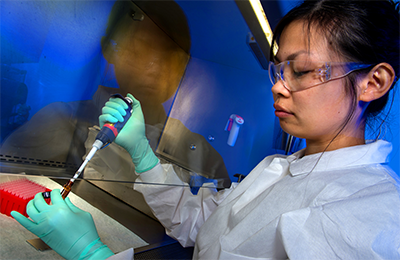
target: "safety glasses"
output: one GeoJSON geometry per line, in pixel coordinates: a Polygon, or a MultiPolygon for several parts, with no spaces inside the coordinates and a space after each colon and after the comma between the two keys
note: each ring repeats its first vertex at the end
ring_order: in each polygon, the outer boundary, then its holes
{"type": "Polygon", "coordinates": [[[314,87],[333,80],[345,77],[354,71],[363,69],[373,66],[369,64],[350,62],[319,62],[307,60],[304,61],[300,60],[293,60],[289,61],[285,61],[275,65],[272,61],[269,64],[269,75],[271,82],[273,85],[282,80],[284,87],[292,92],[299,91],[314,87]]]}

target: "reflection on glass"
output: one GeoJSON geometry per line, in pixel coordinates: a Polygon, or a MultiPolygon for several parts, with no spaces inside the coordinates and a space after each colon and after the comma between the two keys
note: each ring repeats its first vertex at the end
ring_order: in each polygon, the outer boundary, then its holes
{"type": "Polygon", "coordinates": [[[13,68],[5,64],[1,64],[1,84],[0,117],[1,118],[0,125],[0,143],[12,132],[17,128],[26,122],[29,116],[29,112],[30,108],[26,103],[28,92],[28,88],[24,81],[25,81],[26,71],[13,68]]]}
{"type": "MultiPolygon", "coordinates": [[[[53,102],[39,110],[25,123],[29,109],[23,101],[19,101],[18,126],[6,133],[1,148],[2,158],[18,158],[5,161],[23,163],[28,175],[30,166],[46,166],[72,173],[78,168],[91,145],[98,130],[98,117],[104,104],[112,94],[117,93],[124,95],[131,92],[141,103],[146,123],[146,134],[154,151],[157,147],[161,134],[168,136],[170,145],[163,147],[163,158],[185,168],[180,171],[182,179],[191,183],[199,183],[198,179],[220,179],[224,186],[228,186],[230,181],[222,158],[204,137],[190,131],[180,121],[168,117],[166,112],[170,109],[171,100],[178,88],[189,60],[190,34],[184,13],[174,1],[140,1],[135,4],[130,1],[116,1],[112,7],[104,34],[98,41],[107,64],[100,84],[91,99],[68,102],[53,102]],[[197,144],[196,152],[189,153],[188,142],[197,144]],[[110,75],[115,78],[116,85],[110,85],[110,75]],[[168,129],[163,129],[167,119],[169,123],[168,129]],[[151,14],[151,18],[145,14],[151,14]]],[[[128,153],[117,145],[113,144],[96,153],[83,175],[84,178],[105,180],[129,183],[135,181],[134,167],[128,153]]],[[[50,176],[61,175],[62,171],[50,170],[50,176]]],[[[7,118],[2,113],[2,122],[7,118]]],[[[50,86],[50,90],[57,88],[57,86],[50,86]]],[[[38,73],[47,73],[47,71],[39,71],[38,73]]],[[[69,86],[74,89],[80,86],[69,86]]],[[[40,170],[41,175],[47,172],[40,170]]],[[[88,75],[82,75],[83,79],[88,75]]]]}

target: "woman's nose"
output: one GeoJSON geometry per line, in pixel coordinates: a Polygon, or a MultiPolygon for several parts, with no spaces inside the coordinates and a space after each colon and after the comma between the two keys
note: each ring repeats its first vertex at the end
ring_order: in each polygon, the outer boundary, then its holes
{"type": "Polygon", "coordinates": [[[282,96],[286,97],[290,96],[291,92],[285,85],[286,84],[282,81],[284,80],[279,80],[272,86],[271,90],[274,96],[282,96]]]}

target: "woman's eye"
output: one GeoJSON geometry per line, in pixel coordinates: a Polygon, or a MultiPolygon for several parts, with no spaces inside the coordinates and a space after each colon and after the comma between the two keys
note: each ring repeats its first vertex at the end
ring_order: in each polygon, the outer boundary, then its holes
{"type": "Polygon", "coordinates": [[[296,77],[301,77],[309,73],[310,72],[312,71],[310,70],[306,71],[302,71],[296,72],[298,71],[293,71],[293,75],[296,77]]]}

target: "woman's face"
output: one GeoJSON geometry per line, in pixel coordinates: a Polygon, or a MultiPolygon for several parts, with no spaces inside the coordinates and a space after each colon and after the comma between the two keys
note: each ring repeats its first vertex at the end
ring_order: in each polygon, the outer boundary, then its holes
{"type": "MultiPolygon", "coordinates": [[[[335,136],[343,125],[351,110],[352,98],[346,93],[344,85],[345,79],[336,79],[315,87],[296,92],[291,92],[283,86],[282,81],[278,81],[272,88],[276,116],[279,118],[282,129],[286,132],[294,136],[306,139],[308,145],[320,145],[323,149],[327,147],[329,143],[335,136]]],[[[312,28],[310,34],[306,33],[307,28],[302,21],[296,21],[291,23],[288,27],[284,29],[279,42],[279,49],[276,56],[277,62],[289,60],[306,60],[311,62],[316,61],[343,61],[335,55],[324,36],[316,30],[312,28]]],[[[349,122],[350,127],[346,127],[336,139],[340,139],[340,136],[353,137],[360,134],[353,131],[359,132],[355,123],[349,122]]]]}

